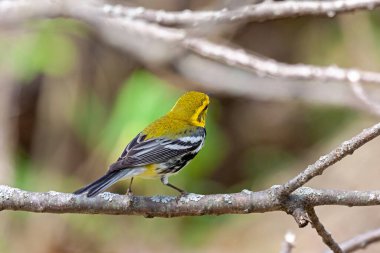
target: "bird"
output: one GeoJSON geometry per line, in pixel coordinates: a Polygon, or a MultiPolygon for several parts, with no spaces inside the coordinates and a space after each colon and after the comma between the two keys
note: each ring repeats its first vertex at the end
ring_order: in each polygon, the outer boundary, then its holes
{"type": "Polygon", "coordinates": [[[203,146],[206,138],[206,117],[210,98],[204,93],[196,91],[188,91],[181,96],[169,112],[160,118],[151,123],[134,138],[131,141],[125,148],[117,161],[110,165],[106,174],[88,185],[74,192],[77,195],[86,193],[86,197],[93,197],[105,190],[118,181],[124,179],[130,179],[130,182],[127,193],[132,194],[132,183],[134,177],[149,178],[159,178],[163,184],[176,190],[182,195],[187,195],[186,191],[169,183],[169,177],[179,171],[184,167],[196,156],[203,146]]]}

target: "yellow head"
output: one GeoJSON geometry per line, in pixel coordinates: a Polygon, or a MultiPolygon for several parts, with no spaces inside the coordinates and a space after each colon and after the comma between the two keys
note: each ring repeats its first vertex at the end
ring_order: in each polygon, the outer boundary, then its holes
{"type": "Polygon", "coordinates": [[[174,106],[168,114],[169,117],[186,121],[195,126],[205,127],[206,115],[209,102],[209,98],[206,94],[199,92],[193,91],[189,91],[183,95],[179,98],[174,106]]]}

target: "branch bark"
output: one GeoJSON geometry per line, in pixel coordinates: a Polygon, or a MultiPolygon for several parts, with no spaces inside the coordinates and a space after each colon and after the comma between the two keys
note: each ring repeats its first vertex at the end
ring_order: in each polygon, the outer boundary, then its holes
{"type": "MultiPolygon", "coordinates": [[[[69,1],[64,2],[56,1],[48,5],[44,5],[45,1],[37,2],[30,6],[31,14],[25,17],[43,17],[60,16],[69,17],[81,20],[95,27],[112,44],[127,51],[146,63],[148,65],[163,65],[175,59],[182,53],[180,49],[188,49],[196,54],[206,58],[218,61],[230,66],[237,67],[253,72],[259,77],[274,77],[284,79],[293,79],[313,81],[331,82],[372,83],[380,84],[380,73],[353,69],[340,68],[335,66],[325,67],[301,64],[295,65],[278,62],[248,53],[239,48],[236,49],[200,38],[190,36],[186,30],[175,28],[169,28],[139,20],[133,20],[129,16],[121,18],[110,13],[107,9],[118,8],[107,5],[107,8],[85,2],[69,1]],[[146,51],[147,45],[155,50],[146,51]],[[48,8],[50,8],[53,15],[49,13],[48,8]]],[[[11,2],[2,12],[0,4],[0,13],[5,14],[0,17],[0,23],[7,21],[6,9],[14,9],[11,2]]],[[[28,9],[27,3],[23,8],[24,11],[28,9]]],[[[320,2],[320,4],[328,4],[331,2],[320,2]]],[[[298,5],[304,2],[297,2],[298,5]]]]}
{"type": "Polygon", "coordinates": [[[53,191],[42,193],[25,191],[7,186],[2,185],[0,188],[0,210],[4,210],[25,211],[43,213],[79,213],[125,215],[139,215],[147,217],[162,217],[197,216],[210,215],[235,214],[260,213],[274,211],[285,211],[302,208],[306,205],[311,207],[323,205],[364,206],[380,205],[380,191],[353,191],[314,189],[306,187],[301,187],[289,196],[289,200],[285,203],[280,202],[276,196],[275,187],[262,191],[256,192],[245,190],[239,193],[207,195],[190,194],[184,197],[178,198],[174,196],[156,196],[150,197],[134,196],[131,198],[127,195],[119,195],[106,192],[92,198],[65,193],[53,192],[53,191]]]}
{"type": "Polygon", "coordinates": [[[313,178],[323,173],[325,169],[329,167],[342,159],[348,155],[351,155],[356,150],[368,142],[380,135],[380,122],[371,127],[363,130],[363,131],[349,140],[344,142],[338,147],[326,155],[320,157],[314,164],[310,165],[302,172],[294,178],[289,181],[277,189],[280,196],[285,196],[302,186],[313,178]]]}
{"type": "Polygon", "coordinates": [[[359,83],[351,83],[351,88],[353,92],[356,96],[370,111],[379,116],[380,116],[380,104],[376,101],[371,98],[370,97],[365,90],[363,86],[359,83]]]}
{"type": "Polygon", "coordinates": [[[264,76],[290,79],[311,80],[328,81],[372,83],[380,84],[380,73],[367,71],[363,71],[355,69],[346,69],[335,66],[324,67],[302,64],[288,64],[278,62],[272,59],[268,59],[250,54],[241,49],[236,49],[199,38],[188,38],[183,41],[184,46],[194,52],[205,57],[224,62],[226,64],[241,67],[254,72],[259,76],[265,77],[264,76]]]}
{"type": "Polygon", "coordinates": [[[311,221],[312,225],[323,240],[324,243],[335,253],[343,253],[343,251],[338,244],[332,237],[330,233],[326,230],[322,223],[320,222],[318,217],[315,212],[314,208],[309,208],[307,211],[308,214],[311,221]]]}
{"type": "Polygon", "coordinates": [[[380,0],[336,0],[334,1],[285,1],[279,2],[265,1],[259,4],[243,6],[233,10],[225,9],[210,11],[192,11],[188,10],[176,12],[172,12],[161,10],[146,9],[142,7],[124,7],[119,5],[115,6],[109,5],[104,5],[103,11],[116,16],[126,16],[132,18],[141,19],[163,25],[176,26],[198,26],[222,24],[240,21],[262,22],[268,20],[304,16],[321,16],[333,17],[337,14],[359,10],[372,10],[380,5],[380,0]]]}
{"type": "MultiPolygon", "coordinates": [[[[369,245],[376,242],[380,241],[380,229],[378,228],[356,236],[351,239],[344,242],[340,244],[340,246],[345,253],[348,253],[356,251],[360,249],[364,249],[365,248],[369,245]]],[[[326,251],[326,253],[330,253],[332,251],[326,251]]]]}
{"type": "Polygon", "coordinates": [[[19,210],[35,212],[43,212],[64,213],[68,212],[83,213],[121,214],[138,215],[143,215],[147,217],[163,217],[186,216],[212,215],[277,211],[284,211],[293,216],[300,227],[307,225],[307,216],[297,210],[323,205],[367,206],[380,204],[380,191],[352,191],[330,190],[318,190],[305,187],[301,187],[314,177],[321,174],[324,170],[376,137],[380,134],[380,122],[362,132],[349,140],[344,142],[337,148],[321,158],[298,175],[283,185],[273,187],[265,191],[255,192],[244,190],[240,193],[229,194],[201,195],[192,194],[178,199],[174,197],[130,197],[105,193],[95,198],[89,198],[56,192],[40,193],[28,192],[6,186],[0,186],[0,210],[19,210]]]}

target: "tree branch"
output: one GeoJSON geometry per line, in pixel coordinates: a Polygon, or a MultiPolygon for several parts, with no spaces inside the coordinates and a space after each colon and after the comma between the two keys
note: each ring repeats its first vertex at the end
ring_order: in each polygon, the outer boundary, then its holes
{"type": "Polygon", "coordinates": [[[12,24],[17,22],[21,22],[29,19],[38,18],[48,18],[57,17],[63,14],[63,2],[59,1],[39,0],[32,1],[24,0],[2,0],[0,3],[0,25],[12,24]]]}
{"type": "Polygon", "coordinates": [[[221,24],[242,21],[260,22],[275,19],[305,16],[316,16],[320,15],[325,16],[332,17],[339,13],[350,12],[358,10],[372,10],[380,5],[380,0],[336,0],[334,1],[285,1],[279,2],[265,1],[259,4],[245,6],[232,10],[224,9],[213,11],[192,11],[188,10],[176,12],[172,12],[159,10],[146,9],[142,7],[124,7],[119,5],[115,6],[109,5],[104,5],[103,12],[117,16],[126,16],[132,18],[141,19],[163,25],[176,26],[199,26],[221,24]]]}
{"type": "MultiPolygon", "coordinates": [[[[97,28],[110,43],[119,47],[138,57],[149,65],[156,64],[164,64],[176,58],[181,52],[181,47],[190,50],[195,53],[204,57],[218,61],[231,66],[237,66],[256,73],[258,77],[275,77],[285,79],[294,79],[314,81],[327,81],[373,83],[380,84],[380,73],[353,69],[340,68],[335,66],[323,67],[301,64],[295,65],[283,63],[250,54],[241,49],[236,49],[200,38],[190,36],[185,30],[181,29],[163,27],[155,24],[150,24],[140,20],[134,20],[129,17],[120,18],[104,12],[104,8],[84,2],[79,3],[71,1],[61,2],[58,0],[49,6],[55,15],[70,17],[81,20],[97,28]],[[146,50],[147,44],[156,50],[146,50]]],[[[33,4],[34,16],[37,13],[46,13],[47,7],[43,7],[43,1],[39,4],[33,4]]],[[[6,20],[7,13],[0,18],[6,20]]],[[[324,4],[330,2],[320,2],[324,4]]],[[[23,9],[28,9],[25,5],[23,9]]]]}
{"type": "MultiPolygon", "coordinates": [[[[376,242],[380,241],[380,229],[378,228],[356,236],[351,239],[344,242],[340,244],[340,246],[345,253],[348,253],[353,252],[357,250],[366,248],[368,245],[376,242]]],[[[326,253],[332,252],[330,251],[326,251],[326,253]]]]}
{"type": "Polygon", "coordinates": [[[314,208],[309,208],[307,211],[308,214],[311,221],[312,226],[316,229],[317,233],[322,237],[324,243],[335,253],[343,253],[343,251],[338,244],[338,243],[335,242],[330,233],[326,230],[321,222],[320,222],[318,217],[315,212],[314,208]]]}
{"type": "Polygon", "coordinates": [[[308,166],[303,172],[283,185],[273,187],[264,191],[256,192],[244,190],[240,193],[228,194],[204,195],[191,194],[178,200],[174,197],[134,197],[130,199],[129,197],[105,193],[95,198],[89,198],[56,192],[40,193],[28,192],[6,186],[0,186],[0,210],[21,210],[35,212],[44,212],[63,213],[67,212],[142,215],[149,217],[164,217],[210,215],[279,211],[284,211],[293,216],[300,227],[307,225],[308,219],[306,214],[300,211],[307,207],[326,205],[367,206],[380,204],[380,191],[351,191],[329,190],[318,190],[305,187],[301,187],[315,176],[319,175],[327,168],[354,151],[380,134],[380,123],[362,131],[362,132],[351,139],[342,143],[339,147],[322,157],[312,165],[308,166]]]}
{"type": "Polygon", "coordinates": [[[329,167],[342,159],[348,155],[351,155],[356,150],[368,142],[380,135],[380,122],[371,127],[363,130],[363,131],[349,140],[344,142],[338,147],[326,155],[320,157],[314,164],[310,165],[302,172],[294,178],[278,188],[278,194],[281,196],[285,196],[302,186],[313,178],[323,173],[325,169],[329,167]]]}
{"type": "Polygon", "coordinates": [[[379,116],[380,116],[380,104],[375,101],[371,98],[369,96],[362,85],[360,84],[362,83],[351,83],[351,88],[353,92],[356,96],[370,111],[379,116]]]}
{"type": "MultiPolygon", "coordinates": [[[[181,46],[197,54],[207,58],[215,60],[234,67],[240,67],[246,70],[253,71],[259,77],[274,77],[284,79],[292,79],[320,81],[354,82],[369,83],[375,83],[380,84],[380,73],[376,72],[364,71],[356,69],[350,69],[340,68],[336,66],[322,67],[312,65],[298,64],[291,64],[281,63],[274,60],[261,57],[246,52],[242,49],[236,49],[200,38],[192,37],[188,35],[185,31],[181,29],[160,27],[154,24],[149,24],[136,20],[132,20],[128,18],[114,18],[113,23],[128,29],[128,33],[132,30],[137,30],[132,27],[139,27],[138,31],[132,33],[144,34],[145,39],[149,37],[158,41],[170,43],[172,49],[176,49],[176,46],[181,46]]],[[[125,49],[126,43],[117,43],[120,47],[125,49]]],[[[138,52],[144,52],[145,55],[147,50],[138,50],[138,52]]]]}
{"type": "Polygon", "coordinates": [[[306,80],[334,81],[345,82],[375,83],[380,84],[380,73],[367,71],[363,71],[355,69],[346,69],[335,66],[325,67],[321,67],[312,65],[300,64],[291,64],[281,63],[271,59],[268,59],[250,54],[241,49],[236,49],[198,38],[188,38],[183,41],[183,45],[194,52],[208,58],[224,62],[226,64],[233,66],[238,66],[255,72],[260,76],[270,76],[280,78],[286,78],[306,80]]]}
{"type": "Polygon", "coordinates": [[[294,233],[288,231],[285,235],[284,238],[280,252],[281,253],[291,253],[293,248],[295,247],[295,234],[292,234],[294,233]]]}
{"type": "Polygon", "coordinates": [[[162,217],[197,216],[210,215],[235,214],[260,213],[274,211],[283,211],[287,212],[294,209],[302,208],[306,205],[311,207],[323,205],[366,206],[380,205],[380,191],[350,191],[315,189],[304,187],[298,189],[290,195],[287,203],[281,203],[276,196],[275,187],[263,191],[255,192],[244,190],[240,193],[226,194],[204,195],[190,194],[184,197],[178,198],[174,196],[156,196],[150,197],[134,196],[131,198],[127,195],[119,195],[106,192],[99,195],[93,198],[64,193],[54,192],[48,192],[42,193],[25,191],[7,186],[2,185],[0,188],[0,210],[12,210],[45,213],[79,213],[125,215],[141,215],[147,217],[162,217]]]}

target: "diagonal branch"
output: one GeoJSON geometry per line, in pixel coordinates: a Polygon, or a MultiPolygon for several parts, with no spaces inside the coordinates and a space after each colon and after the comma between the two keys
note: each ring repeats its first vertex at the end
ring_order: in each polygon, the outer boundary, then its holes
{"type": "Polygon", "coordinates": [[[380,6],[380,0],[336,0],[334,1],[285,1],[279,2],[265,1],[259,4],[244,6],[233,10],[225,9],[210,11],[191,11],[189,10],[174,12],[159,10],[146,9],[142,7],[129,7],[106,5],[103,8],[104,12],[117,16],[126,16],[132,18],[141,19],[163,25],[176,26],[199,26],[221,24],[242,21],[261,22],[275,19],[305,16],[325,16],[332,17],[339,13],[351,12],[358,10],[370,10],[380,6]]]}
{"type": "MultiPolygon", "coordinates": [[[[378,228],[356,236],[351,239],[344,242],[340,244],[340,246],[345,253],[348,253],[353,252],[357,250],[366,248],[368,245],[380,241],[380,229],[378,228]]],[[[330,251],[326,251],[326,253],[332,252],[330,251]]]]}
{"type": "Polygon", "coordinates": [[[314,164],[310,165],[302,172],[294,178],[278,188],[278,194],[282,196],[286,196],[298,188],[302,186],[315,177],[322,174],[324,170],[342,159],[348,155],[351,155],[356,150],[368,142],[380,135],[380,122],[371,127],[363,130],[363,131],[349,140],[344,142],[338,147],[326,155],[320,157],[314,164]]]}
{"type": "Polygon", "coordinates": [[[324,243],[335,253],[343,253],[343,251],[338,244],[332,237],[330,233],[328,232],[320,221],[318,217],[315,212],[314,208],[309,208],[307,211],[308,214],[311,221],[312,225],[316,230],[318,234],[322,237],[324,243]]]}
{"type": "Polygon", "coordinates": [[[363,86],[359,83],[354,82],[356,83],[351,83],[351,88],[353,92],[360,101],[372,112],[378,115],[380,115],[380,104],[376,101],[369,97],[369,94],[365,91],[363,86]]]}

